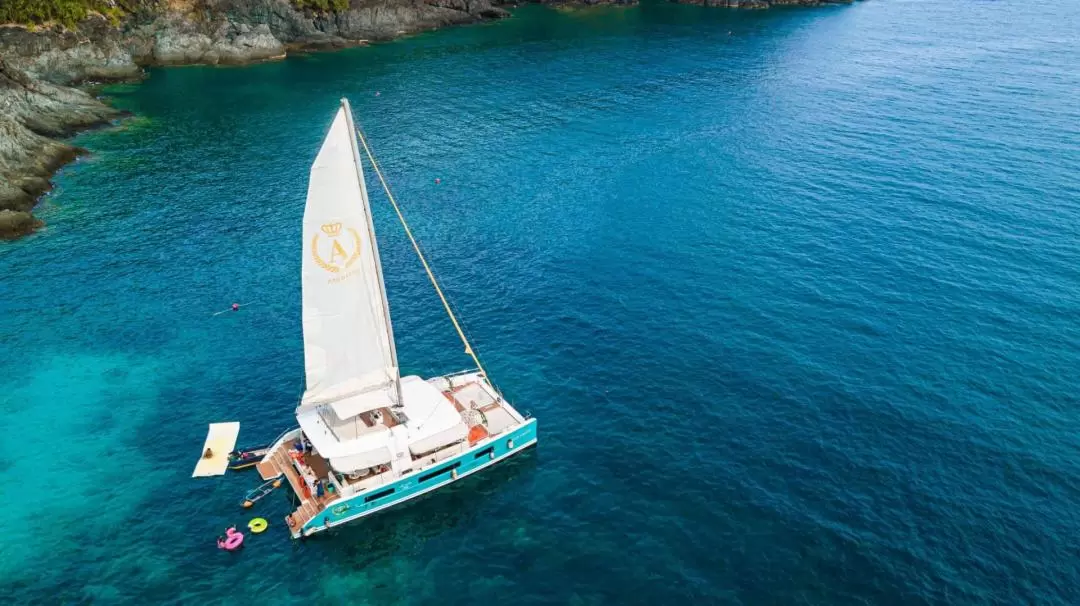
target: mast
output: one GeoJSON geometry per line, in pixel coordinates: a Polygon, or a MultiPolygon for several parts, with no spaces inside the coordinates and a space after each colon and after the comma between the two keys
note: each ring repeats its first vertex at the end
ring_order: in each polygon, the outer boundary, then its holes
{"type": "Polygon", "coordinates": [[[401,407],[403,402],[400,378],[400,370],[391,320],[381,262],[365,180],[363,174],[357,141],[357,130],[354,124],[350,105],[346,97],[342,97],[341,103],[344,110],[350,134],[349,138],[354,160],[356,167],[356,176],[360,187],[362,202],[365,208],[366,222],[374,258],[380,293],[382,298],[385,321],[390,350],[392,365],[399,370],[394,378],[396,397],[395,407],[401,407]]]}

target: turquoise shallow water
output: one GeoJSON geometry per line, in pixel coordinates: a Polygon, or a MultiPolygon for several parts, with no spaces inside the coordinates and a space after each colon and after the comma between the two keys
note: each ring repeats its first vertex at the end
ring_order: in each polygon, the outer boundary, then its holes
{"type": "MultiPolygon", "coordinates": [[[[17,603],[394,603],[1080,604],[1077,538],[1080,534],[1080,328],[1080,70],[1080,4],[878,0],[835,9],[741,12],[668,5],[564,13],[526,6],[505,22],[433,33],[374,47],[250,67],[155,69],[145,83],[106,91],[136,119],[76,139],[95,153],[64,171],[41,208],[48,230],[0,249],[0,503],[0,593],[17,603]],[[521,459],[401,509],[299,545],[285,538],[285,498],[263,500],[254,511],[277,523],[236,556],[217,552],[213,540],[225,525],[250,518],[236,504],[255,475],[195,481],[188,478],[209,421],[241,420],[243,443],[271,437],[288,423],[303,378],[299,320],[299,229],[308,168],[340,95],[348,95],[489,370],[512,400],[541,419],[541,447],[521,459]],[[237,314],[211,315],[235,301],[252,304],[237,314]]],[[[378,197],[376,215],[404,370],[426,374],[458,370],[468,363],[388,208],[378,197]]]]}

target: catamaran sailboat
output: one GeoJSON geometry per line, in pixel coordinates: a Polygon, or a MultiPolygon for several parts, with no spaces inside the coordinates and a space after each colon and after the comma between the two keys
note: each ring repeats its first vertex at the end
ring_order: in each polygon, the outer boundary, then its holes
{"type": "Polygon", "coordinates": [[[257,468],[265,481],[284,476],[299,505],[286,519],[294,538],[308,536],[372,514],[447,485],[527,449],[537,442],[537,420],[521,415],[489,381],[413,237],[362,133],[355,128],[348,101],[344,98],[311,169],[303,226],[302,263],[302,318],[305,359],[306,389],[295,411],[299,427],[285,432],[272,444],[257,468]],[[394,336],[360,155],[361,145],[446,309],[476,369],[427,379],[400,375],[394,336]]]}

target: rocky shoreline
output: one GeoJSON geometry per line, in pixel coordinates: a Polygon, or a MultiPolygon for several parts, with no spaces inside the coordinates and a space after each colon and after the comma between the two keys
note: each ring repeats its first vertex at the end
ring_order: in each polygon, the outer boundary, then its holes
{"type": "Polygon", "coordinates": [[[57,169],[76,158],[83,150],[57,140],[69,136],[78,130],[109,122],[121,114],[83,91],[32,78],[22,71],[11,67],[0,55],[0,238],[10,238],[31,232],[42,224],[30,212],[40,195],[50,188],[49,179],[57,169]]]}
{"type": "MultiPolygon", "coordinates": [[[[93,14],[72,29],[60,27],[34,28],[15,25],[0,26],[0,240],[27,235],[43,224],[30,213],[41,195],[51,187],[49,179],[61,167],[86,151],[60,141],[80,130],[113,122],[123,114],[76,87],[83,84],[141,79],[147,66],[192,64],[239,64],[283,58],[289,50],[325,50],[389,39],[419,31],[506,17],[510,13],[490,0],[351,0],[348,11],[315,13],[298,9],[292,0],[139,0],[138,9],[117,22],[93,14]]],[[[773,5],[817,5],[852,0],[677,0],[685,3],[736,8],[767,8],[773,5]]],[[[637,0],[573,0],[579,4],[635,4],[637,0]]]]}
{"type": "Polygon", "coordinates": [[[60,141],[80,130],[113,122],[122,114],[76,86],[87,84],[141,79],[145,67],[165,65],[212,64],[241,64],[284,58],[288,50],[329,49],[358,45],[370,40],[386,40],[411,32],[504,17],[509,13],[485,0],[354,0],[348,12],[316,14],[299,10],[288,0],[144,0],[139,9],[116,24],[99,15],[91,15],[72,30],[58,26],[37,29],[14,25],[0,26],[0,240],[26,235],[43,224],[30,213],[41,195],[51,187],[49,180],[56,170],[86,151],[60,141]]]}

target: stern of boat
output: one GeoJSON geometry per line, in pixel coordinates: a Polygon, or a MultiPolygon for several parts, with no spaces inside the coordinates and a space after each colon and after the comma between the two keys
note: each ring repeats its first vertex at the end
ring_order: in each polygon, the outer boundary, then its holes
{"type": "Polygon", "coordinates": [[[258,463],[257,470],[264,481],[283,476],[299,504],[294,512],[285,517],[293,538],[297,538],[301,529],[323,509],[326,496],[321,499],[313,494],[307,476],[312,474],[308,465],[300,464],[291,453],[294,444],[303,437],[302,430],[297,427],[286,432],[270,446],[263,460],[258,463]]]}

